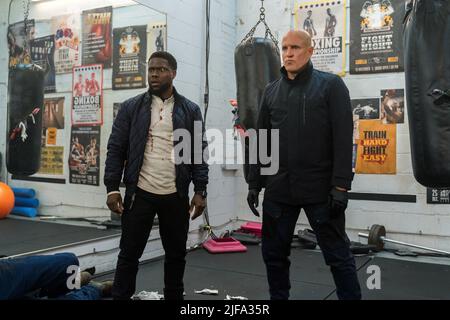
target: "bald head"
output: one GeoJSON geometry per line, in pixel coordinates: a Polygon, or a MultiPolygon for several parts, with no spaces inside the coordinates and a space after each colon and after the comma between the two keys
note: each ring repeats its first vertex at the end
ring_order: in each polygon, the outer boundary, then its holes
{"type": "Polygon", "coordinates": [[[283,42],[285,38],[290,37],[298,38],[306,48],[307,48],[311,47],[312,43],[311,37],[310,35],[307,31],[300,29],[302,30],[291,30],[286,33],[283,37],[283,42]]]}
{"type": "Polygon", "coordinates": [[[305,66],[309,61],[313,53],[312,41],[310,36],[308,32],[304,30],[289,30],[284,36],[282,40],[282,54],[283,64],[288,74],[289,78],[294,78],[305,66]]]}

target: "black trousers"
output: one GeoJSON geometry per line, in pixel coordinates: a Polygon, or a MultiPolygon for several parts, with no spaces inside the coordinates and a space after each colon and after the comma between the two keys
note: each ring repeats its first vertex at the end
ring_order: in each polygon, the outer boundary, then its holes
{"type": "Polygon", "coordinates": [[[149,237],[155,215],[158,214],[160,236],[165,253],[164,268],[164,296],[166,300],[182,300],[184,289],[183,279],[185,267],[186,245],[189,226],[189,201],[188,196],[182,197],[176,193],[168,195],[156,195],[138,189],[132,208],[124,211],[121,218],[122,222],[122,233],[120,243],[120,247],[112,294],[114,299],[130,299],[136,289],[136,277],[138,270],[139,260],[143,253],[149,237]]]}
{"type": "Polygon", "coordinates": [[[327,203],[299,206],[288,205],[264,199],[263,206],[262,253],[266,267],[271,300],[284,300],[289,298],[290,282],[289,276],[290,262],[289,258],[294,231],[301,209],[305,210],[309,222],[316,234],[317,239],[326,263],[330,268],[337,289],[336,293],[339,299],[346,300],[361,300],[361,292],[354,258],[350,250],[350,242],[345,231],[345,214],[335,218],[330,217],[330,211],[327,203]]]}

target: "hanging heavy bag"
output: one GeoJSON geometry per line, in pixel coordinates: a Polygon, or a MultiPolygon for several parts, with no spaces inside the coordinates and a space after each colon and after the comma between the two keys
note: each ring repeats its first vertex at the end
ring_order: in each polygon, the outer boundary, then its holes
{"type": "Polygon", "coordinates": [[[256,125],[260,101],[264,90],[267,84],[279,78],[280,74],[280,58],[276,46],[272,40],[265,38],[249,38],[237,46],[235,50],[235,68],[237,88],[237,98],[239,119],[245,130],[256,128],[256,125]]]}
{"type": "MultiPolygon", "coordinates": [[[[280,74],[281,61],[277,41],[272,34],[265,20],[263,1],[260,10],[260,19],[235,49],[235,70],[237,89],[237,100],[239,121],[242,127],[246,130],[256,128],[257,120],[261,98],[264,90],[267,84],[279,78],[280,74]],[[260,23],[264,23],[266,30],[266,37],[253,37],[255,30],[260,23]]],[[[244,177],[248,183],[249,161],[249,142],[247,138],[244,141],[244,177]]]]}
{"type": "Polygon", "coordinates": [[[19,64],[9,69],[8,96],[8,133],[7,138],[6,161],[8,171],[12,174],[19,175],[31,175],[37,172],[40,167],[41,151],[42,129],[42,118],[44,98],[44,72],[42,68],[34,64],[19,64]]]}
{"type": "Polygon", "coordinates": [[[414,176],[419,183],[430,188],[450,188],[450,60],[449,56],[450,48],[450,0],[435,0],[431,1],[417,0],[409,2],[404,23],[404,45],[405,65],[406,95],[409,123],[411,151],[414,176]]]}

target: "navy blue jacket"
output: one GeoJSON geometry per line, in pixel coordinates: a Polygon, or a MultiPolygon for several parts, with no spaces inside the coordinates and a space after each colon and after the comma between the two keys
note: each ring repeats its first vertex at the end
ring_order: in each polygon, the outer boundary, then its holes
{"type": "Polygon", "coordinates": [[[348,89],[340,77],[329,73],[317,71],[310,61],[305,69],[297,75],[296,79],[290,80],[283,66],[281,73],[281,77],[267,86],[262,98],[258,119],[257,129],[279,129],[279,169],[276,174],[269,176],[263,176],[260,172],[260,165],[251,165],[249,175],[249,189],[260,189],[265,187],[265,198],[275,201],[291,204],[302,204],[326,202],[332,186],[338,186],[350,190],[353,177],[352,166],[352,150],[353,120],[348,89]]]}
{"type": "MultiPolygon", "coordinates": [[[[126,186],[125,205],[129,199],[134,197],[136,191],[148,136],[151,119],[151,93],[146,92],[123,102],[113,125],[107,148],[107,156],[105,167],[104,183],[108,192],[119,190],[119,186],[123,176],[123,181],[126,186]]],[[[174,89],[173,130],[180,129],[185,129],[189,131],[191,138],[191,151],[190,163],[175,164],[176,174],[176,182],[177,192],[182,196],[187,196],[190,182],[194,182],[194,191],[205,191],[208,181],[208,165],[202,156],[202,164],[194,164],[194,142],[194,121],[202,121],[202,115],[199,106],[181,95],[174,89]]],[[[207,142],[201,138],[202,153],[207,147],[207,142]]],[[[175,147],[182,140],[173,142],[175,147]]],[[[200,133],[204,136],[204,124],[200,133]]],[[[180,156],[184,155],[181,150],[180,156]]]]}

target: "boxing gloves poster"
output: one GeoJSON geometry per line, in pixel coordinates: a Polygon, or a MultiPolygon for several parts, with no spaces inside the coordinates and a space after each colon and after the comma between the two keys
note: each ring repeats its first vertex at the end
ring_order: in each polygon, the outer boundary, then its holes
{"type": "Polygon", "coordinates": [[[78,66],[80,63],[80,55],[79,51],[80,49],[80,15],[65,15],[54,17],[52,20],[52,29],[54,34],[55,44],[54,62],[55,66],[55,73],[58,74],[71,73],[74,66],[78,66]]]}
{"type": "Polygon", "coordinates": [[[296,8],[296,29],[304,29],[311,35],[314,48],[314,52],[311,59],[315,68],[319,70],[341,75],[345,75],[345,71],[346,57],[345,53],[346,31],[346,22],[345,18],[346,0],[336,1],[319,0],[317,1],[303,1],[296,8]]]}
{"type": "Polygon", "coordinates": [[[350,4],[350,74],[363,74],[387,72],[399,72],[404,70],[403,61],[402,22],[405,12],[404,1],[394,0],[352,0],[350,4]]]}
{"type": "Polygon", "coordinates": [[[112,58],[112,8],[110,5],[109,7],[99,8],[91,10],[82,11],[82,37],[83,41],[82,50],[82,65],[97,64],[102,64],[104,69],[111,68],[112,58]]]}

